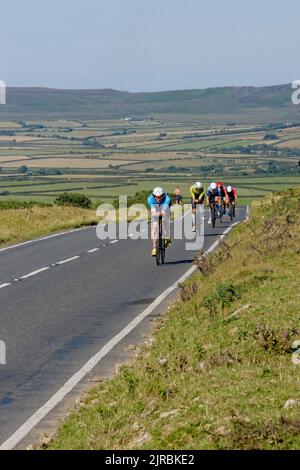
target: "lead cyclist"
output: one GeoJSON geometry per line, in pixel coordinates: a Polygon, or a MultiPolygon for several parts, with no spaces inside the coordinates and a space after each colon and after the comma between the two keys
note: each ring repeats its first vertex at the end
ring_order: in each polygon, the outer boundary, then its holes
{"type": "Polygon", "coordinates": [[[167,238],[165,240],[165,247],[167,248],[171,243],[171,239],[169,233],[169,227],[167,227],[167,219],[166,215],[170,215],[170,207],[172,203],[171,199],[167,193],[160,187],[156,187],[153,191],[149,196],[147,200],[149,206],[151,211],[151,228],[152,250],[151,255],[155,258],[157,249],[156,247],[158,236],[158,217],[161,216],[163,217],[163,227],[167,238]]]}

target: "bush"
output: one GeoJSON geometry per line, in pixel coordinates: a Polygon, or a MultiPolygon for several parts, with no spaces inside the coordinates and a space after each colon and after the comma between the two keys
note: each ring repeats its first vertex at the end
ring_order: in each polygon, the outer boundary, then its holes
{"type": "MultiPolygon", "coordinates": [[[[137,192],[132,196],[129,196],[127,202],[128,200],[128,207],[132,206],[134,204],[143,204],[147,206],[147,200],[149,196],[152,192],[154,190],[150,189],[149,190],[145,190],[137,192]]],[[[115,208],[119,208],[119,199],[115,199],[113,202],[113,205],[115,208]]]]}
{"type": "Polygon", "coordinates": [[[78,207],[86,209],[88,209],[92,207],[92,202],[89,198],[82,194],[65,192],[60,195],[55,199],[54,204],[63,206],[62,205],[78,207]]]}

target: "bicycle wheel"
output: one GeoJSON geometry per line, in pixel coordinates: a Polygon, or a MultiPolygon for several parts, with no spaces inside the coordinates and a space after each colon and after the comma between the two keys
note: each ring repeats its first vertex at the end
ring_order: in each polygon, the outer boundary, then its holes
{"type": "Polygon", "coordinates": [[[159,244],[157,244],[156,253],[156,263],[158,267],[160,264],[160,249],[159,244]]]}
{"type": "Polygon", "coordinates": [[[162,218],[160,215],[159,220],[159,237],[156,244],[156,263],[158,267],[162,261],[161,262],[162,258],[161,254],[163,243],[164,243],[162,237],[162,218]]]}
{"type": "Polygon", "coordinates": [[[211,223],[213,228],[215,228],[216,216],[216,209],[214,204],[213,207],[211,209],[211,223]]]}
{"type": "Polygon", "coordinates": [[[219,207],[219,215],[220,213],[219,219],[220,223],[222,223],[223,213],[223,207],[221,204],[219,207]]]}
{"type": "Polygon", "coordinates": [[[161,264],[164,264],[165,262],[165,243],[163,239],[162,244],[160,248],[160,254],[161,264]]]}
{"type": "Polygon", "coordinates": [[[233,208],[232,203],[230,203],[229,214],[231,222],[233,221],[233,208]]]}

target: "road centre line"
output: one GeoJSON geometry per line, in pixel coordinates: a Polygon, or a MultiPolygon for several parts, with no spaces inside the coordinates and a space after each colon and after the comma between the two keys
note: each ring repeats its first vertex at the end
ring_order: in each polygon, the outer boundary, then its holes
{"type": "Polygon", "coordinates": [[[7,287],[11,285],[11,283],[5,283],[1,285],[0,284],[0,289],[7,287]]]}
{"type": "Polygon", "coordinates": [[[40,269],[39,269],[28,274],[20,277],[20,279],[26,279],[42,272],[50,269],[50,267],[44,267],[40,269]]]}
{"type": "Polygon", "coordinates": [[[65,264],[74,260],[80,258],[80,256],[76,256],[69,258],[58,262],[55,264],[60,265],[65,264]]]}

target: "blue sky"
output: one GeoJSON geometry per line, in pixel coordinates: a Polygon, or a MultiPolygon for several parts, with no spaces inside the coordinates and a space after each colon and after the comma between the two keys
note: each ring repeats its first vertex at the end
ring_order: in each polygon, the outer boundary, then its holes
{"type": "Polygon", "coordinates": [[[300,0],[212,0],[208,1],[198,0],[42,0],[11,0],[0,4],[0,79],[5,80],[8,86],[44,86],[60,88],[110,88],[132,91],[150,91],[234,85],[266,85],[290,82],[300,78],[299,46],[300,0]]]}

